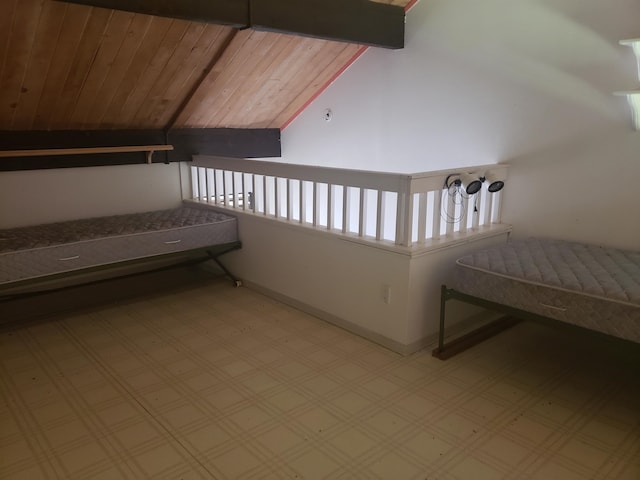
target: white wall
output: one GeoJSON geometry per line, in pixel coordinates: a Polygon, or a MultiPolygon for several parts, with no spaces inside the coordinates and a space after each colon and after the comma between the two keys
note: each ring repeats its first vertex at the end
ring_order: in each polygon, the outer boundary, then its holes
{"type": "Polygon", "coordinates": [[[349,328],[378,335],[398,344],[407,344],[407,331],[406,327],[408,278],[409,264],[406,256],[356,244],[341,239],[334,235],[310,231],[298,226],[289,226],[281,222],[239,213],[239,233],[243,244],[241,250],[227,255],[222,259],[227,267],[235,274],[251,285],[283,299],[327,315],[349,328]],[[385,304],[381,297],[381,284],[391,285],[391,303],[385,304]]]}
{"type": "Polygon", "coordinates": [[[98,216],[131,213],[176,207],[181,201],[178,163],[166,164],[113,166],[8,172],[0,172],[0,228],[7,228],[98,216]]]}
{"type": "Polygon", "coordinates": [[[370,48],[282,133],[283,160],[287,162],[412,173],[454,167],[501,162],[582,138],[604,129],[629,130],[630,118],[624,99],[613,97],[612,91],[636,87],[637,73],[631,49],[617,44],[619,39],[639,36],[640,3],[635,0],[520,0],[516,2],[509,0],[422,0],[407,14],[406,49],[394,51],[370,48]],[[333,111],[332,121],[325,123],[323,113],[327,107],[333,111]]]}
{"type": "MultiPolygon", "coordinates": [[[[225,255],[222,260],[226,267],[250,286],[380,343],[399,352],[407,353],[424,346],[425,342],[434,340],[439,328],[439,305],[440,285],[451,280],[451,266],[456,258],[472,250],[506,241],[506,233],[454,246],[414,258],[404,254],[396,253],[343,239],[338,236],[237,211],[242,249],[225,255]],[[390,301],[385,303],[381,290],[385,284],[390,287],[390,301]]],[[[452,305],[446,317],[449,327],[478,310],[452,305]]]]}
{"type": "Polygon", "coordinates": [[[636,62],[631,48],[619,45],[619,39],[640,37],[640,2],[634,0],[493,0],[421,0],[407,13],[406,48],[398,51],[370,48],[283,132],[283,162],[411,173],[473,165],[497,163],[513,164],[505,191],[505,221],[513,224],[516,237],[537,234],[640,249],[636,192],[640,166],[638,133],[633,133],[630,110],[625,99],[612,95],[612,91],[640,89],[636,62]],[[323,118],[324,109],[331,108],[334,117],[327,123],[323,118]]]}
{"type": "Polygon", "coordinates": [[[537,235],[591,243],[635,250],[640,250],[640,216],[638,194],[640,183],[640,132],[610,132],[592,137],[579,144],[572,144],[516,159],[510,162],[509,189],[505,188],[503,220],[516,226],[514,235],[520,237],[537,235]]]}

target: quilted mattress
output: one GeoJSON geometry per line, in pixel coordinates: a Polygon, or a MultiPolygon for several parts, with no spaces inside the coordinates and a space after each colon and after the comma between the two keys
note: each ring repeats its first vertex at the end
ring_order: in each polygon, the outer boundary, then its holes
{"type": "Polygon", "coordinates": [[[183,206],[175,209],[86,219],[10,229],[0,230],[0,286],[15,282],[116,263],[234,242],[238,240],[236,218],[211,210],[183,206]]]}
{"type": "Polygon", "coordinates": [[[640,343],[640,252],[622,250],[557,240],[530,238],[524,240],[512,241],[497,247],[476,252],[458,259],[456,265],[454,288],[460,292],[579,326],[640,343]]]}

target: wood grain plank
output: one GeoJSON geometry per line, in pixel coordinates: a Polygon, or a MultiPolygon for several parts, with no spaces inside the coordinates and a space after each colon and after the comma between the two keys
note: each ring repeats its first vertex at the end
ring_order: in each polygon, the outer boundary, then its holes
{"type": "MultiPolygon", "coordinates": [[[[298,92],[292,93],[286,89],[286,85],[290,84],[293,77],[296,84],[300,83],[304,86],[308,82],[307,78],[315,68],[312,64],[313,60],[325,47],[327,41],[316,39],[300,37],[293,37],[295,41],[293,50],[283,62],[283,68],[280,73],[281,77],[266,88],[271,88],[279,93],[278,99],[272,99],[271,103],[265,98],[254,97],[254,103],[263,102],[261,106],[269,105],[268,109],[272,111],[262,115],[272,116],[274,111],[278,111],[283,108],[291,101],[291,96],[298,92]]],[[[228,116],[224,121],[236,126],[246,121],[256,127],[267,120],[260,120],[260,106],[254,104],[251,113],[251,117],[244,117],[239,110],[237,115],[232,117],[228,116]]],[[[219,122],[222,119],[213,119],[219,122]]]]}
{"type": "MultiPolygon", "coordinates": [[[[80,121],[80,128],[87,129],[98,128],[101,120],[132,62],[148,30],[152,17],[145,15],[128,14],[131,18],[128,27],[123,31],[117,32],[122,35],[119,47],[111,59],[105,48],[101,48],[100,54],[105,53],[103,60],[103,65],[99,65],[97,59],[91,72],[95,77],[100,75],[100,70],[104,71],[103,80],[96,82],[97,86],[90,89],[90,82],[85,83],[84,93],[86,100],[83,106],[79,101],[74,117],[80,121]]],[[[114,37],[118,34],[109,30],[106,35],[114,37]]],[[[117,20],[115,16],[111,23],[117,20]]],[[[118,42],[114,41],[114,46],[118,42]]]]}
{"type": "Polygon", "coordinates": [[[37,130],[62,129],[62,125],[52,123],[55,116],[57,102],[61,98],[65,83],[70,71],[84,31],[91,13],[91,8],[72,5],[66,5],[62,27],[58,38],[38,104],[32,123],[31,128],[37,130]]]}
{"type": "Polygon", "coordinates": [[[281,57],[276,60],[261,86],[252,88],[252,94],[251,108],[247,108],[233,118],[228,118],[222,121],[235,125],[249,124],[257,128],[268,125],[275,114],[288,106],[297,91],[289,86],[304,80],[305,72],[308,68],[308,63],[315,57],[314,50],[324,48],[325,41],[299,37],[291,35],[282,35],[290,42],[287,48],[283,48],[281,57]]]}
{"type": "Polygon", "coordinates": [[[13,29],[14,18],[18,0],[5,0],[3,8],[2,15],[0,15],[0,87],[5,74],[5,68],[9,51],[10,51],[10,41],[13,29]]]}
{"type": "MultiPolygon", "coordinates": [[[[187,27],[185,34],[175,48],[165,67],[160,73],[158,77],[147,93],[146,97],[140,106],[134,117],[133,122],[135,124],[139,123],[161,125],[158,118],[163,116],[168,108],[168,101],[163,99],[163,95],[179,72],[183,65],[189,63],[199,56],[193,51],[201,52],[196,46],[205,32],[206,24],[190,22],[187,27]]],[[[187,93],[183,90],[182,95],[187,93]]]]}
{"type": "MultiPolygon", "coordinates": [[[[144,106],[144,102],[149,92],[157,78],[166,67],[169,61],[188,29],[189,22],[181,20],[173,20],[161,42],[151,56],[143,60],[145,64],[145,68],[142,74],[137,80],[135,86],[128,96],[120,112],[120,121],[123,126],[128,127],[145,128],[151,126],[144,124],[136,124],[134,119],[138,111],[144,106]]],[[[162,19],[158,17],[154,19],[154,22],[162,19]]]]}
{"type": "Polygon", "coordinates": [[[82,129],[91,129],[98,128],[111,102],[121,85],[127,72],[131,65],[147,33],[153,17],[146,15],[134,15],[118,52],[105,76],[104,81],[98,90],[94,95],[92,105],[82,123],[82,129]]]}
{"type": "Polygon", "coordinates": [[[175,128],[185,127],[204,126],[205,124],[201,117],[208,115],[208,112],[214,102],[217,91],[215,88],[219,78],[227,72],[227,69],[241,53],[253,34],[252,30],[243,30],[237,33],[218,61],[211,69],[201,83],[199,87],[178,117],[175,122],[175,128]]]}
{"type": "Polygon", "coordinates": [[[45,84],[65,15],[66,5],[60,3],[48,1],[44,3],[42,12],[35,36],[31,57],[25,75],[17,108],[16,108],[11,126],[12,130],[22,130],[31,128],[45,84]]]}
{"type": "Polygon", "coordinates": [[[218,78],[212,92],[213,102],[208,110],[200,109],[198,120],[198,124],[208,125],[213,122],[219,125],[225,126],[214,120],[222,117],[227,112],[244,102],[244,97],[246,93],[245,83],[253,78],[259,78],[271,60],[275,44],[278,37],[270,33],[252,31],[249,39],[242,51],[226,68],[218,78]]]}
{"type": "Polygon", "coordinates": [[[191,22],[187,34],[149,92],[143,110],[139,111],[134,121],[153,125],[158,128],[167,127],[178,110],[209,69],[212,59],[219,56],[228,36],[232,33],[233,29],[228,27],[191,22]]]}
{"type": "Polygon", "coordinates": [[[17,109],[23,83],[30,58],[33,44],[43,5],[43,0],[25,0],[20,2],[15,12],[3,72],[3,77],[0,82],[0,129],[10,129],[15,111],[17,109]]]}
{"type": "Polygon", "coordinates": [[[294,83],[284,88],[290,89],[291,93],[291,100],[287,106],[274,116],[268,127],[276,128],[280,128],[294,116],[327,82],[331,80],[334,75],[355,56],[362,47],[358,45],[350,45],[346,44],[341,52],[325,67],[324,71],[320,72],[305,85],[301,78],[298,84],[294,83]]]}
{"type": "MultiPolygon", "coordinates": [[[[129,101],[136,101],[141,94],[135,92],[138,84],[146,74],[148,65],[153,59],[165,38],[169,36],[179,36],[183,33],[184,28],[181,22],[177,23],[170,19],[157,17],[151,17],[151,22],[141,44],[135,53],[134,57],[110,101],[102,117],[97,120],[100,128],[124,128],[130,124],[123,116],[129,101]]],[[[134,115],[140,104],[130,106],[128,111],[130,116],[134,115]]]]}
{"type": "Polygon", "coordinates": [[[225,98],[220,96],[221,102],[216,104],[216,108],[211,113],[207,121],[207,125],[213,123],[222,126],[229,126],[233,119],[244,114],[252,109],[256,99],[256,92],[269,76],[269,72],[274,69],[274,62],[278,60],[283,61],[285,57],[278,57],[288,40],[285,35],[270,33],[260,41],[260,55],[255,63],[249,60],[243,65],[242,71],[238,71],[232,81],[236,88],[235,92],[225,98]],[[252,65],[254,68],[246,68],[252,65]]]}
{"type": "Polygon", "coordinates": [[[75,53],[74,58],[64,83],[55,107],[54,115],[51,120],[56,129],[69,129],[71,124],[71,118],[92,65],[99,51],[102,38],[114,11],[102,9],[92,9],[75,53]]]}
{"type": "Polygon", "coordinates": [[[97,98],[97,94],[101,89],[120,50],[127,32],[135,14],[119,11],[114,11],[100,40],[99,47],[88,71],[72,113],[70,120],[69,127],[74,129],[83,127],[88,115],[92,114],[92,109],[97,98]]]}
{"type": "MultiPolygon", "coordinates": [[[[270,91],[279,89],[289,76],[289,72],[297,62],[303,61],[300,57],[305,55],[307,39],[291,35],[271,33],[278,36],[276,49],[277,55],[270,64],[268,70],[258,78],[253,76],[244,87],[247,93],[244,100],[231,109],[227,108],[224,112],[224,116],[220,115],[212,118],[210,122],[237,126],[245,124],[254,126],[259,124],[260,120],[256,115],[256,111],[261,110],[267,101],[265,97],[270,91]]],[[[282,106],[279,100],[269,105],[268,110],[276,111],[282,106]]]]}

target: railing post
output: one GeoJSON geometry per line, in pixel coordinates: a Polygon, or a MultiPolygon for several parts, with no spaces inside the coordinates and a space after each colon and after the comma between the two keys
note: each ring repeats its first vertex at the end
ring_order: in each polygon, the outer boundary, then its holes
{"type": "Polygon", "coordinates": [[[411,192],[411,179],[409,177],[401,187],[398,193],[396,216],[396,235],[395,242],[397,245],[410,246],[412,242],[412,229],[413,207],[413,195],[411,192]]]}

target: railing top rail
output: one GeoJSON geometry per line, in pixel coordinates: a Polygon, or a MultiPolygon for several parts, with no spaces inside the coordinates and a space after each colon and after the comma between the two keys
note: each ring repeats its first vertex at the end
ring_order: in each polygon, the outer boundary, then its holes
{"type": "Polygon", "coordinates": [[[272,176],[308,181],[398,192],[408,190],[412,175],[361,170],[357,170],[294,164],[256,160],[220,157],[201,155],[194,155],[192,166],[213,168],[238,172],[272,176]]]}
{"type": "Polygon", "coordinates": [[[192,165],[198,167],[204,167],[252,174],[274,176],[322,183],[342,185],[363,188],[396,192],[417,192],[437,189],[444,185],[445,178],[454,173],[464,173],[481,175],[488,170],[505,176],[508,166],[503,164],[494,164],[470,167],[465,167],[443,170],[410,174],[395,173],[294,164],[259,160],[233,158],[204,155],[194,155],[192,165]]]}

